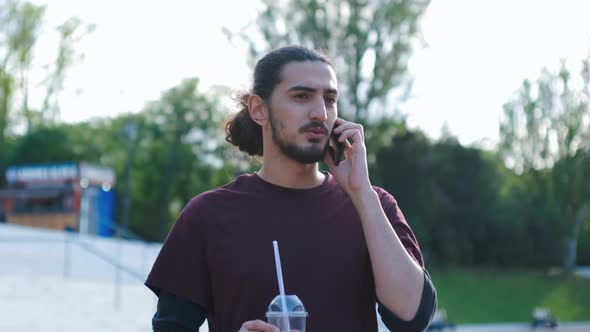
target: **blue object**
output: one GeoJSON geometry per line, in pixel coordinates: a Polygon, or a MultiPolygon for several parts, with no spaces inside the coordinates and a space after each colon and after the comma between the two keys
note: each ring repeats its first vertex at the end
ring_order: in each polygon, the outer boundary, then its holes
{"type": "Polygon", "coordinates": [[[96,209],[97,217],[98,224],[97,235],[105,237],[111,237],[114,233],[113,221],[114,199],[115,195],[113,189],[106,191],[101,188],[98,194],[98,208],[96,209]]]}

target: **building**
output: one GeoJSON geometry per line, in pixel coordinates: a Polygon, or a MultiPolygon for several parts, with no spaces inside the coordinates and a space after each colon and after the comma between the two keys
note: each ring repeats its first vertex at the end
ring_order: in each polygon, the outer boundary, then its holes
{"type": "Polygon", "coordinates": [[[112,188],[115,182],[115,175],[112,169],[84,163],[61,163],[59,164],[44,164],[13,166],[8,168],[6,172],[7,188],[0,190],[0,219],[8,223],[55,229],[74,231],[86,234],[94,234],[104,236],[109,236],[113,234],[113,220],[114,192],[112,188]]]}

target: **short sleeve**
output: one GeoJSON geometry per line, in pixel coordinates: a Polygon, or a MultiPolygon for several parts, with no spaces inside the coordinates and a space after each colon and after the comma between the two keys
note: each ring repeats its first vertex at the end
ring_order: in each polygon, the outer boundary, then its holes
{"type": "Polygon", "coordinates": [[[412,230],[406,220],[396,201],[393,196],[383,189],[378,187],[375,187],[380,199],[382,206],[387,217],[398,237],[409,255],[423,268],[425,267],[423,257],[417,240],[412,230]]]}
{"type": "Polygon", "coordinates": [[[186,299],[206,309],[210,307],[210,280],[207,266],[206,253],[206,216],[201,199],[197,196],[187,204],[179,216],[163,245],[148,277],[145,283],[157,296],[163,290],[167,292],[186,299]]]}

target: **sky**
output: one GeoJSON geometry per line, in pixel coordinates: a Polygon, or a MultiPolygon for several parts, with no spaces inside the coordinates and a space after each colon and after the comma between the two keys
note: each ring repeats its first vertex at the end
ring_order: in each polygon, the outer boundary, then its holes
{"type": "MultiPolygon", "coordinates": [[[[503,104],[514,94],[524,79],[535,79],[543,67],[557,70],[561,59],[576,67],[590,51],[590,21],[586,18],[590,10],[590,0],[433,0],[421,21],[422,45],[415,49],[408,68],[415,81],[410,101],[401,106],[411,127],[420,128],[433,138],[438,138],[444,125],[463,143],[490,147],[498,141],[498,129],[503,104]]],[[[70,70],[59,100],[62,119],[68,122],[82,121],[94,117],[115,116],[123,112],[138,112],[148,101],[158,99],[161,92],[178,84],[185,78],[196,76],[200,78],[202,92],[213,85],[224,85],[234,89],[248,88],[252,72],[247,63],[246,46],[238,41],[229,41],[222,32],[222,26],[234,32],[253,21],[262,5],[256,0],[181,1],[177,0],[136,2],[132,1],[36,0],[47,5],[47,31],[40,40],[36,55],[37,63],[51,62],[58,36],[51,30],[70,16],[79,16],[84,23],[96,24],[96,29],[80,41],[76,50],[84,54],[84,59],[70,70]]]]}

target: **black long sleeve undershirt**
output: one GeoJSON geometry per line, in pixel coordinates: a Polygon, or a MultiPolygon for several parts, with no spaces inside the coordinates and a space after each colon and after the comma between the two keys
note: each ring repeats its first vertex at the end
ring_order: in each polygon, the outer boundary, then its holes
{"type": "Polygon", "coordinates": [[[431,322],[437,306],[437,295],[428,272],[424,271],[424,284],[420,303],[415,316],[412,320],[408,321],[402,320],[380,303],[378,301],[378,311],[384,324],[390,331],[401,332],[413,332],[424,331],[431,322]]]}
{"type": "Polygon", "coordinates": [[[156,312],[152,319],[152,327],[155,332],[197,332],[207,317],[207,311],[202,307],[181,297],[165,292],[160,292],[159,298],[156,312]]]}

